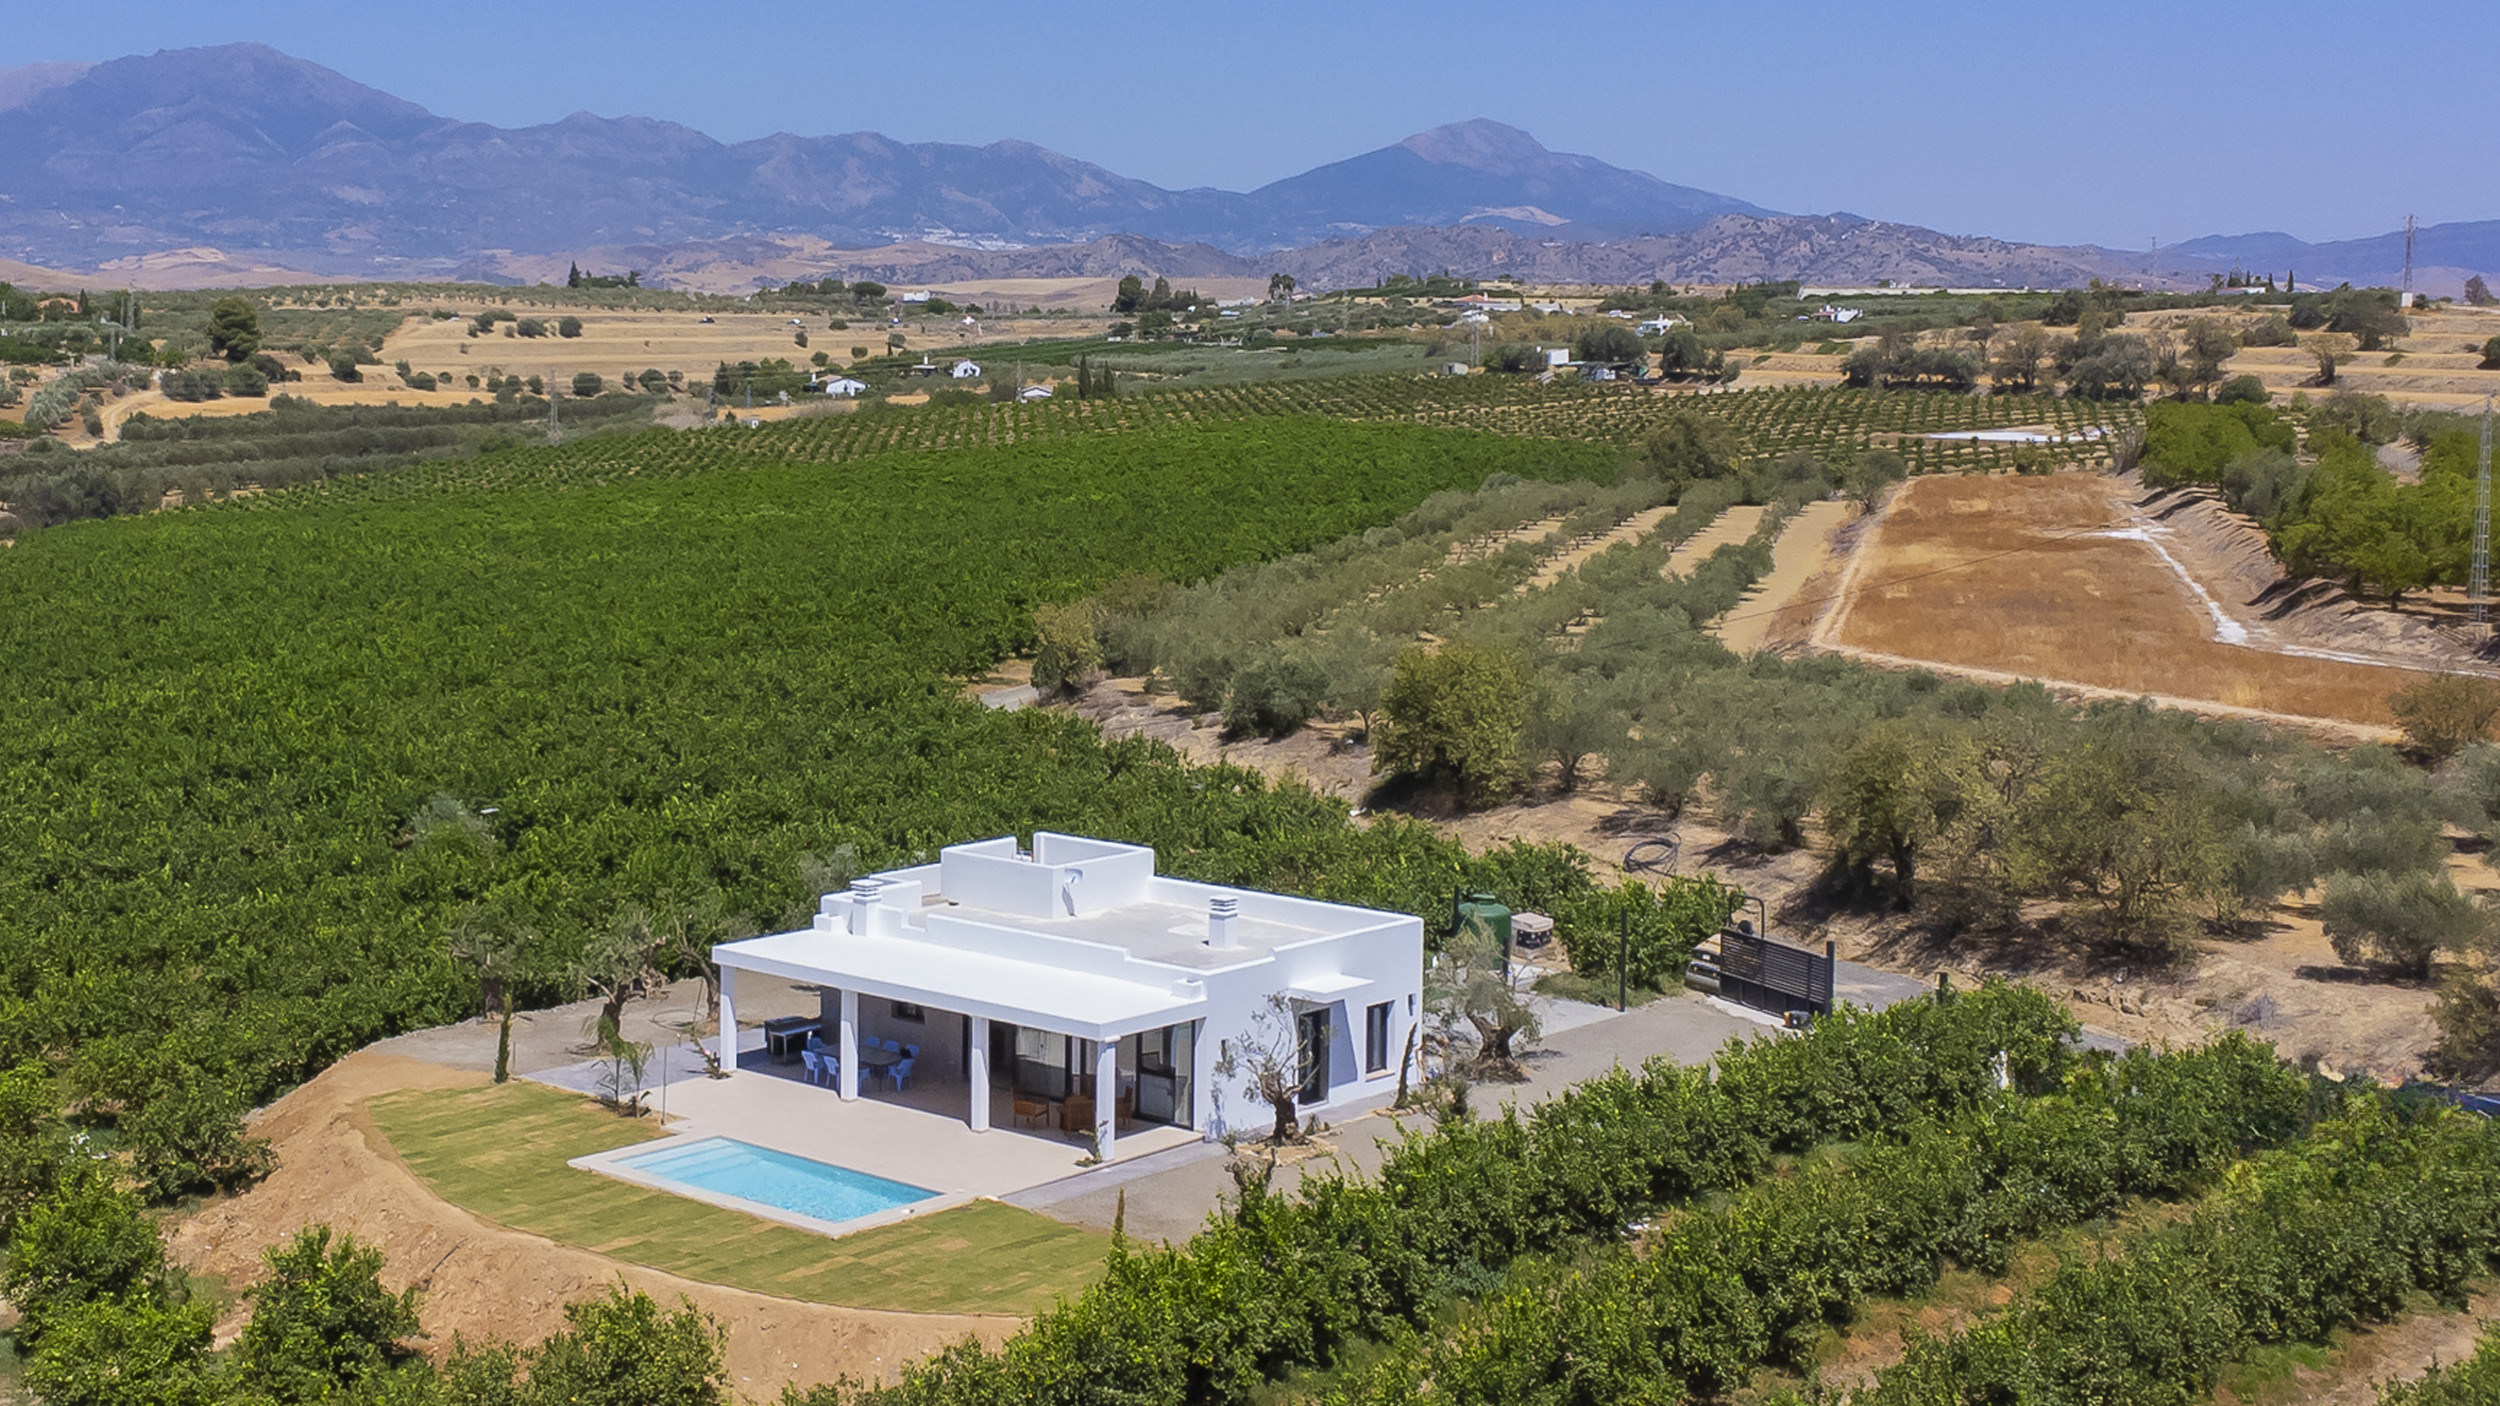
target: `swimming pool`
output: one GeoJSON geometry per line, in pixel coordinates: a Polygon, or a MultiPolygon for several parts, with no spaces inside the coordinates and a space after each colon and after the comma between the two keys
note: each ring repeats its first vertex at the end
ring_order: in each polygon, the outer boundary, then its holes
{"type": "Polygon", "coordinates": [[[665,1183],[755,1203],[830,1223],[849,1221],[930,1200],[939,1192],[727,1138],[703,1138],[692,1142],[616,1159],[613,1164],[665,1183]]]}

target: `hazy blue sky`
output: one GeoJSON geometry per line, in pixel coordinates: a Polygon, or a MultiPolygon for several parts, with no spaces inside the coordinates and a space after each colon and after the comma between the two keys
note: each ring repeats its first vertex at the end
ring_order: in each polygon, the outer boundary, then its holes
{"type": "Polygon", "coordinates": [[[753,6],[450,0],[404,5],[305,0],[123,1],[91,6],[10,0],[0,65],[258,39],[452,116],[516,126],[581,111],[674,119],[723,139],[872,129],[906,141],[1026,139],[1164,186],[1250,187],[1447,122],[1482,115],[1526,128],[1547,144],[1792,212],[1843,211],[2013,239],[2125,246],[2265,228],[2318,240],[2384,232],[2415,212],[2427,223],[2497,217],[2488,65],[2500,40],[2495,0],[2281,0],[2273,4],[1746,0],[1582,4],[1376,3],[929,3],[753,6]]]}

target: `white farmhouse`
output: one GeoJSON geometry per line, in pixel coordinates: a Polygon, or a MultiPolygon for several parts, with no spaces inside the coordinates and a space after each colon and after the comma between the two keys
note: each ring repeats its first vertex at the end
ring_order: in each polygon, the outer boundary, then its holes
{"type": "Polygon", "coordinates": [[[1036,402],[1053,398],[1053,389],[1050,385],[1037,384],[1024,387],[1018,393],[1018,399],[1025,402],[1036,402]]]}
{"type": "Polygon", "coordinates": [[[835,377],[823,383],[822,389],[826,395],[839,398],[855,397],[866,392],[869,388],[865,382],[849,377],[835,377]]]}
{"type": "Polygon", "coordinates": [[[981,365],[969,360],[960,360],[953,364],[949,374],[954,380],[977,379],[982,373],[981,365]]]}
{"type": "Polygon", "coordinates": [[[961,1107],[972,1129],[986,1132],[1003,1102],[1016,1118],[1090,1134],[1107,1162],[1123,1123],[1217,1132],[1220,1116],[1263,1124],[1266,1109],[1246,1087],[1218,1087],[1224,1049],[1245,1039],[1273,996],[1285,997],[1301,1041],[1304,1108],[1340,1106],[1394,1089],[1421,1017],[1423,923],[1413,916],[1159,876],[1152,848],[1042,832],[1027,853],[1012,836],[944,848],[936,862],[872,875],[822,899],[810,928],[718,945],[721,1030],[735,1031],[739,983],[745,978],[817,988],[819,1014],[769,1024],[770,1049],[744,1051],[746,1077],[766,1077],[776,1055],[796,1063],[800,1038],[821,1039],[807,1060],[831,1066],[831,1097],[853,1102],[895,1045],[915,1048],[912,1086],[961,1107]]]}

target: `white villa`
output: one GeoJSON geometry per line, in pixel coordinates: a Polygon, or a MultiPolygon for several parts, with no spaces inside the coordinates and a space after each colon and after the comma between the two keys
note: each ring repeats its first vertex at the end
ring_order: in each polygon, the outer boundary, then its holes
{"type": "Polygon", "coordinates": [[[1091,1137],[1107,1162],[1123,1122],[1216,1132],[1225,1116],[1263,1125],[1267,1108],[1241,1087],[1219,1087],[1216,1065],[1276,994],[1289,998],[1303,1051],[1303,1108],[1361,1102],[1396,1087],[1421,1010],[1423,923],[1412,916],[1159,876],[1152,848],[1042,832],[1026,853],[1013,836],[945,848],[936,862],[872,875],[823,898],[810,928],[718,945],[721,1031],[735,1032],[739,980],[749,977],[818,988],[819,1015],[767,1024],[768,1049],[745,1055],[752,1079],[778,1058],[795,1063],[809,1034],[822,1043],[802,1056],[828,1073],[829,1097],[855,1102],[902,1048],[916,1048],[907,1080],[914,1091],[960,1089],[970,1129],[988,1131],[996,1115],[1091,1137]]]}

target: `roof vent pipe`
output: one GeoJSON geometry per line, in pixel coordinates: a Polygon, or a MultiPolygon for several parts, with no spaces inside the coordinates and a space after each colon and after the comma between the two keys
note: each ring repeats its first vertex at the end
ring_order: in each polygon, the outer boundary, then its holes
{"type": "Polygon", "coordinates": [[[877,901],[881,882],[873,877],[863,877],[852,880],[850,887],[851,908],[848,927],[852,935],[865,935],[868,930],[868,911],[877,901]]]}
{"type": "Polygon", "coordinates": [[[1240,944],[1235,931],[1240,899],[1233,896],[1212,897],[1209,906],[1209,946],[1219,950],[1237,950],[1240,944]]]}

